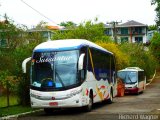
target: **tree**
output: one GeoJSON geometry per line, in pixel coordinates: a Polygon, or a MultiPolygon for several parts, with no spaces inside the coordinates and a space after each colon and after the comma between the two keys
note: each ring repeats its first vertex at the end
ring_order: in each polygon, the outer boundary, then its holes
{"type": "Polygon", "coordinates": [[[148,31],[155,30],[157,30],[157,25],[152,25],[148,26],[148,31]]]}
{"type": "MultiPolygon", "coordinates": [[[[151,40],[150,49],[152,53],[157,59],[158,60],[160,60],[160,34],[159,33],[155,33],[151,40]]],[[[160,62],[159,61],[159,63],[160,63],[160,62]]]]}
{"type": "Polygon", "coordinates": [[[13,21],[7,17],[6,13],[4,16],[5,20],[5,22],[1,22],[0,25],[0,39],[5,41],[6,45],[6,46],[3,47],[7,47],[11,49],[15,49],[16,47],[21,45],[25,43],[26,39],[25,40],[24,32],[26,28],[25,26],[15,25],[14,22],[15,21],[13,21]]]}
{"type": "Polygon", "coordinates": [[[156,10],[156,19],[155,19],[157,26],[160,26],[160,0],[152,0],[151,3],[151,5],[156,5],[155,12],[156,10]]]}
{"type": "Polygon", "coordinates": [[[125,43],[120,45],[120,50],[129,56],[129,66],[132,67],[139,67],[145,70],[145,75],[146,73],[147,78],[150,78],[151,74],[152,76],[154,72],[157,67],[157,62],[154,57],[150,51],[146,51],[143,45],[141,44],[135,44],[125,43]]]}
{"type": "Polygon", "coordinates": [[[46,28],[46,26],[47,22],[43,21],[40,21],[36,26],[35,28],[37,29],[46,28]]]}
{"type": "Polygon", "coordinates": [[[6,93],[7,99],[6,98],[7,104],[7,108],[9,105],[9,98],[11,87],[13,84],[12,85],[11,80],[8,79],[9,71],[7,70],[5,71],[1,71],[0,74],[0,82],[2,86],[6,89],[6,93]]]}
{"type": "MultiPolygon", "coordinates": [[[[41,35],[35,33],[31,34],[28,34],[28,32],[26,32],[27,28],[25,26],[15,25],[15,23],[7,17],[7,19],[4,23],[0,23],[0,39],[4,38],[8,40],[7,43],[8,44],[7,47],[0,47],[0,85],[3,85],[4,88],[9,89],[6,91],[10,91],[7,94],[7,102],[9,99],[9,93],[14,91],[14,93],[17,93],[20,100],[19,100],[21,104],[26,105],[28,104],[30,100],[29,97],[29,74],[27,74],[25,78],[23,77],[21,63],[22,65],[22,62],[25,58],[30,57],[35,46],[42,42],[43,40],[41,35]]],[[[9,106],[9,102],[8,102],[8,104],[9,106]]]]}
{"type": "Polygon", "coordinates": [[[68,22],[62,22],[58,25],[63,26],[65,27],[68,28],[76,27],[76,23],[75,23],[71,21],[66,21],[68,22]]]}
{"type": "Polygon", "coordinates": [[[63,31],[58,32],[55,34],[54,35],[52,39],[86,39],[94,42],[98,40],[108,41],[112,41],[110,37],[105,35],[104,30],[104,24],[102,23],[97,23],[95,24],[90,21],[89,21],[82,23],[78,26],[75,28],[66,30],[62,32],[63,31]]]}

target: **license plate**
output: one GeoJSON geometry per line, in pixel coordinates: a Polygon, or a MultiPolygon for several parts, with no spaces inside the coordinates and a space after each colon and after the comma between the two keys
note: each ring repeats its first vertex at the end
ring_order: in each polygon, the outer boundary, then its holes
{"type": "Polygon", "coordinates": [[[50,102],[49,105],[52,106],[58,106],[58,102],[50,102]]]}

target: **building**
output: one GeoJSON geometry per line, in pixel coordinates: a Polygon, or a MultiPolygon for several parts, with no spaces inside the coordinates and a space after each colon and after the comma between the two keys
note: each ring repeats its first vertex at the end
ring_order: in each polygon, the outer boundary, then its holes
{"type": "MultiPolygon", "coordinates": [[[[38,36],[40,35],[42,37],[43,41],[46,41],[51,39],[54,34],[55,31],[60,30],[64,30],[65,28],[61,26],[44,25],[35,27],[36,28],[29,29],[25,31],[22,32],[22,31],[18,28],[17,28],[11,24],[6,20],[4,21],[0,21],[0,48],[9,48],[11,43],[11,41],[15,41],[15,39],[19,39],[24,38],[29,35],[32,38],[25,38],[28,39],[35,40],[34,39],[34,35],[38,35],[38,36]],[[21,32],[16,32],[20,30],[21,32]]],[[[29,40],[26,40],[26,43],[24,44],[28,44],[29,42],[29,40]]]]}
{"type": "Polygon", "coordinates": [[[106,31],[105,32],[106,34],[111,36],[116,40],[117,40],[118,43],[128,42],[131,43],[146,43],[147,41],[147,28],[148,26],[146,25],[133,20],[132,20],[130,21],[129,21],[125,23],[119,24],[115,22],[113,25],[106,25],[105,27],[106,31]]]}
{"type": "Polygon", "coordinates": [[[35,33],[37,33],[41,34],[44,39],[46,40],[50,40],[54,34],[54,31],[61,30],[63,30],[65,28],[61,26],[57,26],[45,25],[47,26],[42,26],[37,28],[33,28],[26,31],[30,34],[35,33]]]}
{"type": "Polygon", "coordinates": [[[154,33],[159,32],[156,30],[150,30],[152,31],[148,31],[147,34],[147,43],[150,43],[151,40],[154,35],[154,33]]]}
{"type": "Polygon", "coordinates": [[[30,34],[28,35],[32,35],[32,33],[36,33],[41,35],[43,39],[47,40],[50,39],[51,39],[52,35],[53,37],[54,32],[46,28],[37,28],[39,29],[35,28],[33,28],[26,31],[30,34]]]}

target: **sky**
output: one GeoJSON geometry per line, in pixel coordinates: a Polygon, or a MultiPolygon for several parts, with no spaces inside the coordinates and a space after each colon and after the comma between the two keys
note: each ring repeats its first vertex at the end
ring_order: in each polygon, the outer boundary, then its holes
{"type": "Polygon", "coordinates": [[[124,23],[130,20],[134,20],[141,23],[149,25],[151,25],[155,24],[155,22],[156,12],[154,11],[155,7],[156,6],[151,6],[151,0],[0,0],[0,20],[2,20],[5,13],[6,13],[8,17],[15,21],[16,22],[14,23],[28,25],[26,26],[31,27],[37,25],[40,21],[44,21],[52,25],[54,25],[58,24],[62,22],[71,21],[77,24],[84,22],[84,21],[93,20],[97,17],[99,22],[107,23],[108,22],[115,21],[124,23]],[[24,4],[27,3],[28,5],[24,4]]]}

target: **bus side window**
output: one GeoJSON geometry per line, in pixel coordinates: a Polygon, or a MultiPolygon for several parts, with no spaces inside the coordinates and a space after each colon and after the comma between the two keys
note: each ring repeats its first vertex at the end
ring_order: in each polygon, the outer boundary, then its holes
{"type": "Polygon", "coordinates": [[[139,71],[138,74],[138,78],[139,82],[142,81],[144,81],[145,77],[144,79],[144,72],[143,71],[139,71]]]}

